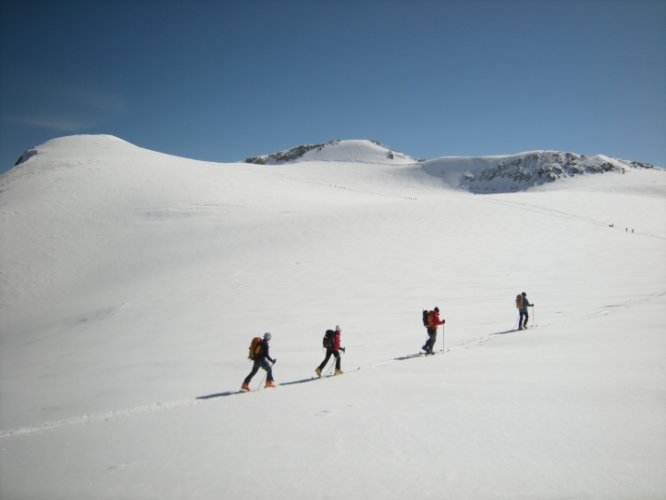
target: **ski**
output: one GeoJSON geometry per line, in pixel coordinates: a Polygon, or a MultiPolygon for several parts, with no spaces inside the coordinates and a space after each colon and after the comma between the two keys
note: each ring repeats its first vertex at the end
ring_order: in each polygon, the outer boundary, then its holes
{"type": "Polygon", "coordinates": [[[422,349],[420,352],[413,355],[409,355],[399,358],[395,358],[400,360],[413,358],[414,357],[424,357],[433,356],[441,354],[445,354],[451,350],[447,348],[444,350],[440,349],[432,352],[424,352],[422,349]]]}
{"type": "Polygon", "coordinates": [[[351,369],[338,374],[334,373],[322,374],[324,375],[312,377],[312,379],[320,379],[333,377],[343,375],[346,373],[354,372],[355,371],[359,371],[361,367],[359,366],[351,369]]]}
{"type": "Polygon", "coordinates": [[[423,357],[432,356],[439,354],[444,354],[450,351],[449,350],[448,348],[446,349],[441,349],[436,351],[430,352],[419,351],[418,355],[423,357]]]}
{"type": "Polygon", "coordinates": [[[321,379],[335,377],[337,376],[344,375],[344,372],[338,374],[334,373],[327,374],[323,374],[320,376],[315,376],[311,378],[316,380],[321,379]]]}

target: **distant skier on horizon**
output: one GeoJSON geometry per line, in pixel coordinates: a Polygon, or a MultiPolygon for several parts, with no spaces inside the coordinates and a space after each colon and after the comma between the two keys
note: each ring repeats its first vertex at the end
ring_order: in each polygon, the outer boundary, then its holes
{"type": "Polygon", "coordinates": [[[440,311],[438,307],[435,307],[433,311],[428,311],[426,316],[424,313],[424,325],[427,330],[428,338],[422,348],[426,355],[433,355],[433,348],[436,341],[437,333],[437,327],[444,324],[445,320],[440,318],[440,311]]]}

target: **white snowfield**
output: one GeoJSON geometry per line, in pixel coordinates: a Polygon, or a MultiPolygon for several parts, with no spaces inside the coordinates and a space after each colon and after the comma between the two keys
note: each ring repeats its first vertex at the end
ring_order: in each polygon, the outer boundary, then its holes
{"type": "MultiPolygon", "coordinates": [[[[599,174],[563,175],[553,183],[532,182],[524,169],[539,168],[548,175],[560,172],[557,158],[543,152],[517,155],[489,175],[494,159],[444,158],[420,162],[369,141],[341,141],[282,165],[220,164],[183,159],[145,150],[111,136],[76,136],[50,141],[0,179],[0,499],[288,499],[664,499],[666,490],[666,171],[630,167],[627,162],[599,157],[588,162],[619,168],[599,174]],[[251,338],[270,330],[277,388],[236,395],[252,364],[245,358],[251,338]],[[323,357],[322,335],[338,323],[342,330],[344,376],[310,380],[323,357]],[[445,354],[413,358],[426,339],[420,311],[439,306],[445,321],[445,354]],[[534,304],[528,329],[517,333],[514,297],[523,290],[534,304]]],[[[259,371],[250,386],[259,388],[265,372],[259,371]]],[[[441,327],[435,349],[443,348],[441,327]]]]}

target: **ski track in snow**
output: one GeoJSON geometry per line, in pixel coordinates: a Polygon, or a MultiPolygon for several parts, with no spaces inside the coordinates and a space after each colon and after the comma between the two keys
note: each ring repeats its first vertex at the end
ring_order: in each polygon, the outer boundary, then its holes
{"type": "MultiPolygon", "coordinates": [[[[127,409],[111,410],[95,414],[76,416],[35,425],[4,430],[0,430],[0,441],[7,439],[40,433],[64,427],[101,422],[122,418],[126,418],[200,404],[209,399],[213,399],[243,394],[239,390],[229,390],[213,394],[184,399],[165,402],[158,402],[127,409]]],[[[605,306],[593,314],[585,314],[585,319],[609,314],[619,309],[633,306],[659,297],[666,296],[666,291],[650,293],[644,297],[629,300],[624,303],[605,306]]],[[[461,350],[465,350],[482,345],[492,340],[498,335],[508,334],[517,331],[514,327],[505,330],[487,334],[476,339],[450,346],[444,346],[444,354],[461,350]]],[[[369,369],[397,362],[406,361],[422,357],[422,353],[412,353],[371,363],[347,370],[347,375],[363,369],[369,369]]],[[[312,377],[281,383],[280,386],[296,385],[319,379],[312,377]]],[[[528,332],[539,325],[534,325],[527,329],[528,332]]],[[[443,354],[440,349],[436,354],[443,354]]],[[[542,327],[550,324],[543,323],[542,327]]]]}
{"type": "Polygon", "coordinates": [[[0,431],[0,440],[51,430],[67,426],[97,422],[155,412],[180,407],[194,405],[198,401],[194,399],[184,399],[175,401],[150,404],[128,409],[114,410],[96,414],[78,416],[30,426],[0,431]]]}
{"type": "MultiPolygon", "coordinates": [[[[482,199],[483,202],[511,207],[515,207],[535,213],[539,213],[548,217],[566,219],[575,222],[586,223],[592,225],[603,227],[611,227],[623,233],[626,231],[620,227],[615,227],[613,221],[606,221],[595,218],[580,215],[553,208],[545,207],[530,203],[514,201],[493,199],[482,199]]],[[[641,232],[637,233],[631,233],[640,236],[649,237],[659,239],[666,239],[666,237],[649,232],[641,232]]]]}

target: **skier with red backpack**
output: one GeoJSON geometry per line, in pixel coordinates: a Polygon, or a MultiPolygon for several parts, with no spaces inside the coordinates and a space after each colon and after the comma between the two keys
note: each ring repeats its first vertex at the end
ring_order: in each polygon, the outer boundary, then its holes
{"type": "Polygon", "coordinates": [[[275,364],[277,360],[270,357],[269,350],[269,342],[272,337],[271,332],[266,332],[262,339],[256,336],[252,341],[249,348],[249,357],[254,363],[251,371],[242,384],[241,391],[247,392],[250,391],[249,383],[260,368],[264,369],[267,373],[265,388],[274,388],[275,386],[272,371],[272,364],[275,364]],[[272,362],[269,365],[268,361],[272,362]]]}
{"type": "Polygon", "coordinates": [[[421,349],[425,352],[426,355],[433,355],[433,348],[436,341],[437,331],[437,327],[444,324],[445,320],[440,318],[440,311],[438,307],[436,307],[431,311],[423,310],[423,321],[424,325],[427,329],[428,338],[424,345],[421,349]]]}

